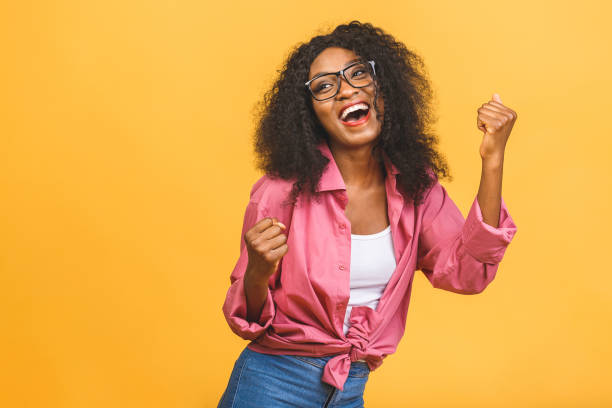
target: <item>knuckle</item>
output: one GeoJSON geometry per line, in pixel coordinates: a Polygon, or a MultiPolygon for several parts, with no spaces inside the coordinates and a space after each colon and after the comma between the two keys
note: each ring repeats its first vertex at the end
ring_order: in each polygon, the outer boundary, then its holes
{"type": "Polygon", "coordinates": [[[264,248],[263,247],[262,242],[259,240],[255,240],[251,242],[251,247],[257,251],[258,252],[262,252],[264,248]]]}

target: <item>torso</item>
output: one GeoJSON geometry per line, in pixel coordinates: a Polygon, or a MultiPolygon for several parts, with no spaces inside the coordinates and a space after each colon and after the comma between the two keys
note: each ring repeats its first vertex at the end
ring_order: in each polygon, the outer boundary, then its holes
{"type": "Polygon", "coordinates": [[[347,186],[348,203],[346,208],[345,213],[351,224],[351,234],[362,235],[375,234],[385,229],[389,224],[387,209],[386,191],[384,182],[374,189],[364,190],[360,190],[347,186]]]}

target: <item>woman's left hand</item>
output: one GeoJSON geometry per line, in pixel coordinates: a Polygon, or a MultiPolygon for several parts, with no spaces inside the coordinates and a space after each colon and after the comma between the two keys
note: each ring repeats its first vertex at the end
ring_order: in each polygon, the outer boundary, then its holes
{"type": "Polygon", "coordinates": [[[503,160],[504,153],[506,144],[518,114],[511,109],[503,105],[501,99],[498,94],[494,94],[492,99],[488,102],[484,104],[478,109],[477,122],[478,129],[484,132],[483,140],[480,146],[480,155],[483,160],[503,160]]]}

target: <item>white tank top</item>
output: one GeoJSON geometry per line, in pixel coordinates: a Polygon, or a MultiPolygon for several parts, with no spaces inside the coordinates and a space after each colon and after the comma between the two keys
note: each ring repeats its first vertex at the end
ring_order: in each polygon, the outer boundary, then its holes
{"type": "Polygon", "coordinates": [[[350,296],[344,320],[344,333],[346,334],[349,328],[349,317],[353,306],[365,306],[375,309],[390,278],[395,269],[396,264],[390,226],[383,231],[368,235],[357,235],[351,234],[350,292],[350,296]]]}

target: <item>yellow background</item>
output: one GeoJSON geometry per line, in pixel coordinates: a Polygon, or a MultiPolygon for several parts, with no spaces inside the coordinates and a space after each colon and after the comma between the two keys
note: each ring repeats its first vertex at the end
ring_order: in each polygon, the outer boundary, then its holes
{"type": "Polygon", "coordinates": [[[261,175],[254,169],[251,141],[254,126],[253,109],[293,46],[350,19],[369,21],[391,33],[424,57],[436,92],[437,130],[455,180],[445,185],[465,216],[477,191],[480,174],[478,148],[482,134],[476,127],[476,109],[496,92],[519,114],[506,153],[503,194],[518,228],[494,282],[479,296],[464,296],[434,289],[419,271],[416,275],[406,334],[399,347],[370,378],[365,395],[367,407],[612,407],[611,377],[612,285],[610,255],[612,48],[611,6],[605,1],[343,1],[279,2],[125,1],[64,1],[46,2],[3,2],[0,8],[1,65],[0,119],[0,407],[214,407],[223,391],[234,362],[246,343],[232,333],[220,312],[238,250],[243,213],[252,183],[261,175]]]}

